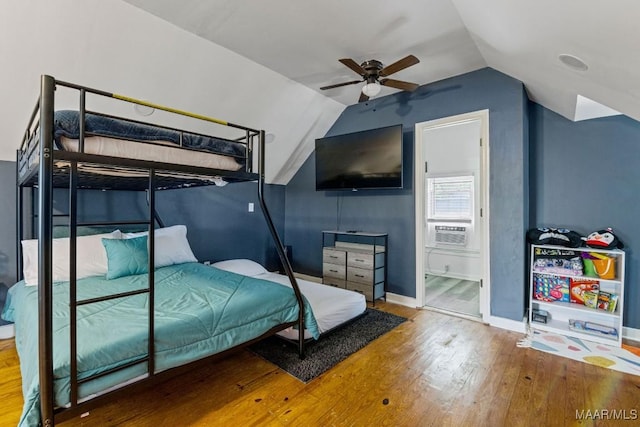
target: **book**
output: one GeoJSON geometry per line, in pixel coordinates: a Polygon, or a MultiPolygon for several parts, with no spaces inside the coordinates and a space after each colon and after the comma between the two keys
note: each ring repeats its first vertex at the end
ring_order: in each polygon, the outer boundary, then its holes
{"type": "Polygon", "coordinates": [[[587,307],[593,308],[597,308],[599,291],[597,290],[593,290],[595,291],[585,291],[583,294],[584,301],[584,305],[587,307]]]}
{"type": "Polygon", "coordinates": [[[597,298],[597,309],[604,310],[613,313],[617,304],[618,295],[610,292],[600,291],[597,298]]]}

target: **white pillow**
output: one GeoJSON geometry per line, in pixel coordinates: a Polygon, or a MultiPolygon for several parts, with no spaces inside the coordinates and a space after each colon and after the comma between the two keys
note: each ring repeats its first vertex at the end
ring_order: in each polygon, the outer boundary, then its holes
{"type": "Polygon", "coordinates": [[[228,271],[239,274],[252,277],[260,275],[268,272],[263,266],[256,262],[248,259],[232,259],[230,260],[221,261],[211,264],[215,267],[223,270],[228,271]]]}
{"type": "MultiPolygon", "coordinates": [[[[120,239],[123,235],[118,229],[110,233],[76,237],[76,275],[78,279],[90,276],[105,275],[109,266],[106,254],[101,238],[120,239]]],[[[69,260],[70,238],[59,238],[52,241],[53,281],[70,281],[70,265],[69,260]]],[[[23,272],[25,284],[29,286],[36,286],[38,282],[38,240],[22,240],[23,262],[23,272]]]]}
{"type": "MultiPolygon", "coordinates": [[[[186,236],[188,230],[184,224],[167,227],[154,230],[155,242],[154,240],[155,255],[154,260],[156,268],[176,264],[191,262],[198,262],[192,251],[186,236]]],[[[136,233],[122,233],[124,239],[148,235],[148,231],[136,233]]]]}

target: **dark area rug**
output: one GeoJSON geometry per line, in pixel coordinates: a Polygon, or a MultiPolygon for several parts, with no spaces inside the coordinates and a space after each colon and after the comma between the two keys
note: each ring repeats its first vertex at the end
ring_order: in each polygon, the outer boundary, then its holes
{"type": "Polygon", "coordinates": [[[298,356],[297,347],[275,336],[268,338],[250,346],[249,350],[274,364],[305,383],[310,381],[360,349],[364,347],[369,343],[407,320],[406,318],[374,309],[367,308],[365,314],[350,323],[323,336],[317,341],[311,341],[305,345],[305,359],[301,360],[298,356]]]}

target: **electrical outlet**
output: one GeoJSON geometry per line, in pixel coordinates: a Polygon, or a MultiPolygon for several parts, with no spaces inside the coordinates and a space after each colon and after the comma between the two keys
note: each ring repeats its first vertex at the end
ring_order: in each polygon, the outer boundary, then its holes
{"type": "Polygon", "coordinates": [[[254,212],[254,204],[253,202],[249,202],[248,205],[248,212],[254,212]]]}
{"type": "Polygon", "coordinates": [[[445,273],[449,271],[450,266],[447,264],[448,265],[444,265],[444,269],[445,273]]]}

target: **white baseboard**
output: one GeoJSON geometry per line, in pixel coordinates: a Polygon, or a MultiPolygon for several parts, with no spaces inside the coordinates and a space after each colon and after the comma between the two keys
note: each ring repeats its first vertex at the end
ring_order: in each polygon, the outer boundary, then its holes
{"type": "Polygon", "coordinates": [[[628,327],[623,327],[622,336],[627,339],[638,342],[640,342],[640,329],[636,329],[628,327]]]}
{"type": "Polygon", "coordinates": [[[15,334],[14,325],[15,324],[8,324],[0,326],[0,339],[6,339],[13,338],[15,334]]]}
{"type": "Polygon", "coordinates": [[[386,295],[386,299],[388,302],[413,308],[418,308],[416,299],[411,297],[407,297],[402,295],[395,294],[387,292],[386,295]]]}
{"type": "Polygon", "coordinates": [[[489,316],[489,325],[495,327],[516,332],[523,333],[527,333],[526,318],[522,321],[518,321],[510,319],[494,316],[489,316]]]}

